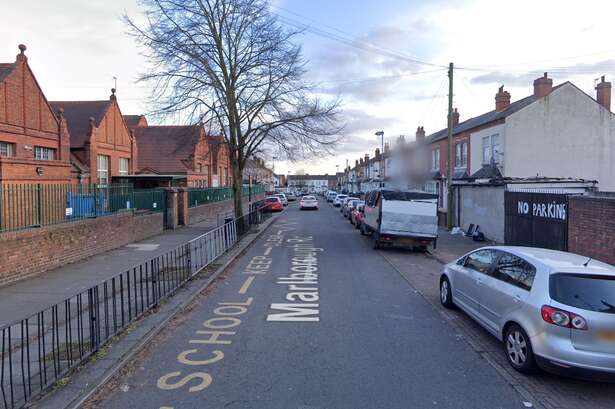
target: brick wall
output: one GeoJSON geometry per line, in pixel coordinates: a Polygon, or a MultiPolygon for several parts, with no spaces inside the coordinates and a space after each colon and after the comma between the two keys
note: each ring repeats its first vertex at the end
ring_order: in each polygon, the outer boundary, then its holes
{"type": "MultiPolygon", "coordinates": [[[[227,201],[216,202],[200,206],[194,207],[188,209],[188,223],[191,224],[207,221],[211,222],[213,224],[217,224],[219,214],[221,217],[230,212],[232,213],[234,209],[233,200],[225,200],[227,201]]],[[[253,202],[264,199],[264,194],[260,194],[253,197],[253,202]]],[[[244,207],[247,207],[249,203],[248,198],[243,198],[244,207]]]]}
{"type": "Polygon", "coordinates": [[[571,252],[594,258],[611,264],[615,264],[615,198],[589,197],[570,197],[569,205],[568,249],[571,252]]]}
{"type": "Polygon", "coordinates": [[[162,233],[163,225],[163,213],[157,213],[142,215],[137,215],[127,212],[114,215],[33,229],[0,234],[0,285],[23,279],[112,249],[162,233]],[[27,253],[24,249],[37,249],[27,253]]]}

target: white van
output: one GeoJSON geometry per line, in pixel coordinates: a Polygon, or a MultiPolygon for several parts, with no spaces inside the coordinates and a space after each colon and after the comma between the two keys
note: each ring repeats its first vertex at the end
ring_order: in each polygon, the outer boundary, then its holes
{"type": "Polygon", "coordinates": [[[365,201],[364,218],[360,232],[365,235],[370,234],[374,241],[374,248],[378,249],[385,245],[391,246],[395,245],[420,248],[425,250],[431,243],[435,249],[438,234],[437,201],[437,195],[419,191],[406,191],[382,188],[368,192],[365,201]]]}

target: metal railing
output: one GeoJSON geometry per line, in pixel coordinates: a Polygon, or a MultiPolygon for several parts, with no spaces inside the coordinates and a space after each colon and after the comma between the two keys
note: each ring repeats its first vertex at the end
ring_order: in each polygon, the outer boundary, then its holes
{"type": "Polygon", "coordinates": [[[18,230],[49,225],[102,216],[129,210],[140,210],[163,211],[165,203],[164,191],[159,189],[137,190],[127,185],[49,184],[12,184],[0,183],[0,232],[18,230]]]}
{"type": "MultiPolygon", "coordinates": [[[[188,199],[189,207],[196,207],[201,205],[219,201],[228,200],[233,199],[233,193],[232,188],[229,187],[205,188],[192,187],[188,189],[188,199]]],[[[265,186],[260,184],[251,186],[242,186],[242,196],[245,197],[254,196],[265,192],[265,186]]]]}
{"type": "Polygon", "coordinates": [[[7,409],[21,408],[39,394],[63,378],[69,371],[100,351],[105,344],[133,322],[157,306],[159,302],[172,294],[194,276],[213,263],[256,225],[260,224],[272,215],[266,209],[255,204],[250,213],[229,222],[159,256],[155,257],[26,318],[15,321],[0,328],[1,343],[0,386],[0,407],[7,409]]]}
{"type": "MultiPolygon", "coordinates": [[[[166,208],[166,191],[160,188],[146,189],[135,189],[130,185],[120,184],[98,185],[76,184],[12,184],[0,183],[0,233],[68,222],[89,218],[93,218],[125,211],[142,211],[163,212],[166,208]]],[[[188,188],[188,198],[190,207],[230,199],[234,196],[231,188],[188,188]]],[[[264,192],[264,186],[256,185],[251,188],[252,196],[264,192]]],[[[242,194],[246,197],[250,195],[250,188],[244,187],[242,194]]]]}

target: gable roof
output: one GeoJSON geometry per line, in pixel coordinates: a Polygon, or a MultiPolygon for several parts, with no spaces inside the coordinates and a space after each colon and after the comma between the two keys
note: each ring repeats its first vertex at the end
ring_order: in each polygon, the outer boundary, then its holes
{"type": "Polygon", "coordinates": [[[138,163],[141,169],[149,168],[161,174],[185,173],[191,169],[191,161],[198,143],[202,135],[202,127],[195,125],[193,126],[156,126],[140,127],[134,128],[137,143],[138,163]]]}
{"type": "Polygon", "coordinates": [[[501,179],[502,175],[497,165],[493,164],[483,165],[480,169],[470,176],[470,178],[475,179],[501,179]]]}
{"type": "Polygon", "coordinates": [[[60,107],[64,109],[64,118],[66,119],[71,141],[71,147],[82,147],[88,139],[87,134],[89,126],[89,118],[93,116],[95,123],[95,127],[99,126],[107,111],[112,102],[111,100],[106,100],[102,101],[51,101],[50,104],[56,113],[60,107]]]}
{"type": "Polygon", "coordinates": [[[127,126],[132,129],[133,128],[138,126],[141,119],[144,119],[147,124],[147,122],[144,116],[145,115],[123,115],[124,120],[127,126]]]}
{"type": "MultiPolygon", "coordinates": [[[[512,103],[504,110],[500,111],[493,110],[462,122],[453,128],[453,135],[455,135],[504,118],[524,108],[541,98],[532,94],[532,95],[526,97],[512,103]]],[[[428,136],[427,139],[428,143],[440,141],[447,138],[447,127],[441,130],[428,136]]],[[[552,88],[551,92],[568,83],[567,81],[552,88]]]]}
{"type": "Polygon", "coordinates": [[[0,63],[0,81],[2,81],[16,68],[16,64],[14,63],[0,63]]]}

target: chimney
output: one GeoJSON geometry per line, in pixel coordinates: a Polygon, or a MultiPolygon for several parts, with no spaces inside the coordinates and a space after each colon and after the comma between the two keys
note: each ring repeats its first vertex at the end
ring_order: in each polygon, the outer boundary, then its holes
{"type": "Polygon", "coordinates": [[[369,155],[367,154],[365,154],[365,158],[363,159],[365,159],[365,163],[369,162],[369,155]]]}
{"type": "Polygon", "coordinates": [[[538,99],[547,95],[552,91],[552,87],[553,83],[552,79],[548,78],[548,74],[546,71],[543,76],[539,78],[534,81],[534,94],[538,99]]]}
{"type": "Polygon", "coordinates": [[[417,129],[416,134],[416,141],[417,141],[421,142],[425,140],[425,131],[423,126],[419,126],[417,129]]]}
{"type": "Polygon", "coordinates": [[[27,56],[26,58],[25,52],[27,48],[24,44],[19,44],[18,48],[20,51],[20,55],[19,53],[16,57],[16,62],[26,62],[27,60],[27,56]]]}
{"type": "Polygon", "coordinates": [[[608,110],[610,111],[611,99],[611,82],[605,82],[605,76],[601,76],[601,82],[596,85],[597,96],[596,98],[598,103],[608,110]]]}
{"type": "Polygon", "coordinates": [[[398,145],[404,145],[405,141],[405,137],[404,135],[400,135],[397,141],[398,145]]]}
{"type": "Polygon", "coordinates": [[[358,167],[359,165],[359,160],[355,160],[355,167],[358,167]]]}
{"type": "Polygon", "coordinates": [[[495,97],[496,106],[495,110],[498,112],[504,111],[505,110],[509,107],[511,99],[511,95],[508,91],[504,91],[504,86],[502,85],[498,90],[498,91],[495,97]]]}
{"type": "Polygon", "coordinates": [[[363,165],[363,158],[360,158],[359,164],[362,165],[363,165]]]}
{"type": "Polygon", "coordinates": [[[375,153],[375,158],[378,159],[379,159],[380,155],[380,149],[378,148],[376,148],[375,153]]]}
{"type": "Polygon", "coordinates": [[[458,125],[459,124],[459,120],[460,116],[457,108],[455,108],[452,114],[453,118],[453,127],[458,125]]]}
{"type": "Polygon", "coordinates": [[[111,88],[111,92],[110,99],[111,101],[115,101],[116,99],[116,94],[115,96],[116,90],[115,88],[111,88]]]}
{"type": "Polygon", "coordinates": [[[388,142],[385,142],[384,149],[384,153],[387,154],[390,152],[390,147],[388,142]]]}

